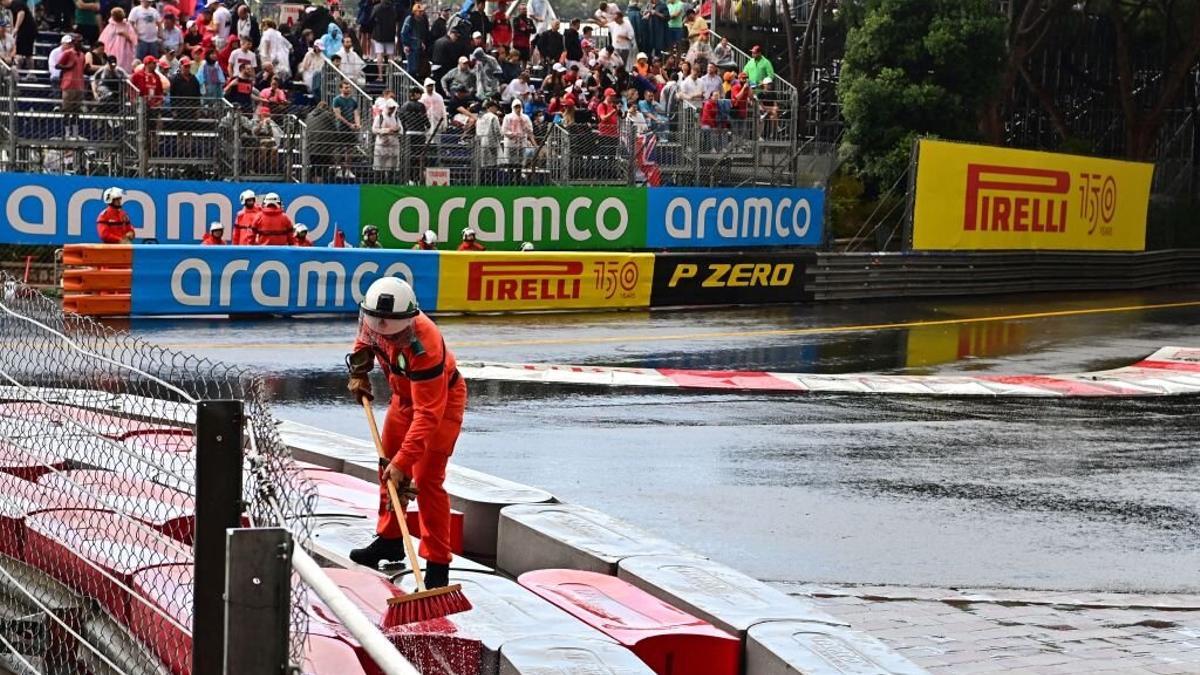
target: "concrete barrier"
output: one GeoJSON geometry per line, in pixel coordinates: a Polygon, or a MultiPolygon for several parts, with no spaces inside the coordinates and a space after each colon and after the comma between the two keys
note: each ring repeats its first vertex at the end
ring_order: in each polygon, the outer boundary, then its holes
{"type": "Polygon", "coordinates": [[[550,503],[556,500],[549,492],[452,464],[448,468],[445,486],[450,495],[452,507],[464,513],[463,547],[467,553],[491,558],[497,555],[498,547],[499,525],[502,509],[513,505],[550,503]]]}
{"type": "MultiPolygon", "coordinates": [[[[550,604],[515,582],[499,576],[467,572],[451,572],[450,583],[460,583],[472,606],[471,610],[437,620],[397,627],[388,634],[400,646],[407,637],[425,636],[424,644],[437,644],[429,636],[447,635],[480,640],[482,645],[481,675],[498,675],[501,648],[511,641],[525,638],[540,637],[568,644],[579,639],[610,641],[604,635],[550,604]]],[[[402,588],[411,592],[414,584],[409,576],[401,581],[402,588]]],[[[457,655],[452,651],[440,655],[445,662],[453,663],[457,655]]]]}
{"type": "Polygon", "coordinates": [[[660,675],[679,673],[703,673],[707,675],[738,675],[741,658],[741,643],[738,638],[696,617],[666,603],[625,581],[609,575],[571,570],[550,569],[529,572],[518,578],[520,584],[626,647],[660,675]]]}
{"type": "Polygon", "coordinates": [[[592,509],[570,504],[508,506],[500,514],[499,545],[497,567],[514,577],[532,570],[559,568],[589,571],[615,575],[619,561],[629,556],[662,554],[686,556],[689,552],[677,545],[649,534],[629,524],[592,509]]]}
{"type": "Polygon", "coordinates": [[[595,675],[599,673],[606,675],[653,675],[654,671],[647,666],[635,655],[624,647],[606,641],[554,636],[540,636],[509,641],[501,647],[499,675],[595,675]]]}
{"type": "Polygon", "coordinates": [[[795,621],[773,621],[752,626],[747,633],[745,675],[927,675],[926,671],[899,655],[875,638],[846,628],[811,622],[795,621]]]}
{"type": "MultiPolygon", "coordinates": [[[[349,559],[350,550],[368,545],[374,539],[376,531],[374,518],[369,520],[351,517],[321,517],[312,519],[312,550],[319,556],[342,567],[350,569],[368,569],[359,566],[349,559]]],[[[495,570],[459,555],[453,555],[451,563],[451,570],[477,572],[491,574],[495,570]]],[[[411,573],[411,562],[376,571],[382,576],[404,575],[411,573]]],[[[419,539],[414,543],[419,550],[419,539]]],[[[421,565],[424,570],[424,560],[421,565]]]]}
{"type": "Polygon", "coordinates": [[[768,620],[798,620],[844,626],[848,625],[805,601],[786,594],[738,571],[711,560],[674,556],[635,556],[621,560],[617,576],[654,596],[707,621],[726,631],[743,636],[751,626],[768,620]]]}

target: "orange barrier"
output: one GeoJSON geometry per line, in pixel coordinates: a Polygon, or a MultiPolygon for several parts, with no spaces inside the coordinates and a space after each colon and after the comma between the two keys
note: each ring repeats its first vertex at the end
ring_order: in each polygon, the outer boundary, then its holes
{"type": "Polygon", "coordinates": [[[132,276],[132,247],[127,245],[108,245],[80,244],[64,246],[62,259],[64,267],[62,282],[64,310],[82,315],[93,316],[125,316],[130,313],[132,276]]]}

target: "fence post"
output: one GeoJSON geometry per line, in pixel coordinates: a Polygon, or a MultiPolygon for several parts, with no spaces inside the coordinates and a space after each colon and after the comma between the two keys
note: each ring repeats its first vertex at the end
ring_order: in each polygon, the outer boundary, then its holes
{"type": "Polygon", "coordinates": [[[146,177],[149,172],[149,155],[147,119],[146,98],[138,97],[136,105],[137,125],[138,177],[146,177]]]}
{"type": "Polygon", "coordinates": [[[242,125],[243,121],[241,108],[230,108],[229,112],[233,137],[232,140],[232,169],[233,179],[240,179],[242,171],[242,125]]]}
{"type": "Polygon", "coordinates": [[[282,528],[240,528],[227,531],[226,548],[228,552],[225,583],[225,613],[224,636],[226,649],[223,672],[227,675],[283,675],[289,662],[291,557],[293,542],[289,532],[282,528]]]}
{"type": "Polygon", "coordinates": [[[311,147],[308,124],[303,124],[301,128],[301,183],[310,183],[311,151],[311,147]]]}
{"type": "Polygon", "coordinates": [[[242,507],[242,443],[244,419],[243,402],[236,400],[206,400],[198,403],[196,421],[196,517],[194,550],[195,566],[194,580],[192,672],[197,674],[220,673],[224,665],[225,602],[222,596],[225,588],[225,554],[226,530],[240,526],[242,507]]]}

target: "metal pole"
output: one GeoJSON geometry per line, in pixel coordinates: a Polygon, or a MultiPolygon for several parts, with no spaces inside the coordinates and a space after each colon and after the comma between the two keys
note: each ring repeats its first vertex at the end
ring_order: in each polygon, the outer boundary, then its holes
{"type": "Polygon", "coordinates": [[[223,597],[226,568],[225,552],[226,530],[240,526],[242,507],[242,441],[244,421],[243,402],[236,400],[208,400],[198,403],[196,431],[196,513],[192,672],[198,674],[221,673],[225,662],[224,655],[225,604],[223,597]]]}
{"type": "Polygon", "coordinates": [[[148,130],[147,127],[147,120],[146,99],[139,97],[137,101],[136,111],[137,119],[138,177],[147,177],[148,172],[149,158],[149,145],[147,141],[148,130]]]}
{"type": "Polygon", "coordinates": [[[289,532],[282,528],[245,528],[227,530],[226,547],[228,552],[225,585],[225,614],[224,637],[226,649],[223,672],[227,675],[282,675],[289,663],[291,557],[293,542],[289,532]]]}

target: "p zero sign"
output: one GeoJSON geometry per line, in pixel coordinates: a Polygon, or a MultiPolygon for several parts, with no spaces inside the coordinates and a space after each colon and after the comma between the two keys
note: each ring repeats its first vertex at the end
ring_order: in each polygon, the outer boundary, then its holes
{"type": "Polygon", "coordinates": [[[1070,155],[923,140],[919,144],[912,238],[913,250],[1094,250],[1143,251],[1153,165],[1070,155]]]}
{"type": "Polygon", "coordinates": [[[441,253],[440,258],[440,277],[438,293],[438,310],[473,312],[646,307],[649,302],[655,256],[648,254],[537,253],[441,253]]]}
{"type": "Polygon", "coordinates": [[[805,291],[805,277],[807,269],[815,256],[804,253],[725,253],[695,254],[658,254],[655,259],[651,307],[676,306],[794,303],[812,298],[805,291]]]}

